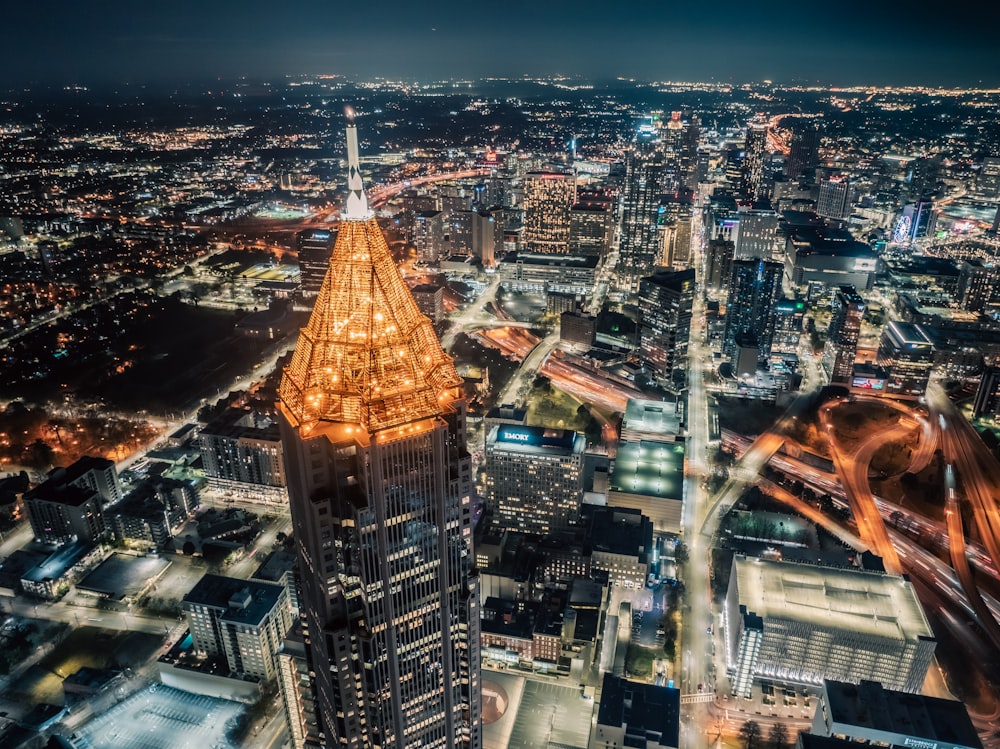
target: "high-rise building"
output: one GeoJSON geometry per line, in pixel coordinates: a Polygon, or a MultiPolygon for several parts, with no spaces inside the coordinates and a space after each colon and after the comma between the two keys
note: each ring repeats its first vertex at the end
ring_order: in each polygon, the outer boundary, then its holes
{"type": "Polygon", "coordinates": [[[266,682],[274,680],[278,674],[276,655],[291,624],[287,592],[284,586],[267,582],[226,577],[207,573],[183,598],[181,606],[187,621],[195,650],[213,657],[225,659],[231,673],[239,677],[250,676],[266,682]]]}
{"type": "Polygon", "coordinates": [[[570,211],[569,253],[575,255],[597,255],[603,258],[608,252],[613,236],[613,215],[611,197],[602,193],[582,192],[570,211]]]}
{"type": "Polygon", "coordinates": [[[835,219],[844,219],[851,215],[853,208],[853,199],[852,188],[849,178],[835,175],[823,180],[820,184],[816,211],[818,215],[835,219]]]}
{"type": "Polygon", "coordinates": [[[973,412],[973,417],[977,419],[986,416],[991,416],[995,418],[1000,411],[1000,373],[1000,367],[990,366],[984,370],[975,396],[973,412]]]}
{"type": "Polygon", "coordinates": [[[571,173],[553,172],[530,172],[524,176],[523,219],[522,246],[526,251],[549,254],[565,254],[569,252],[570,230],[570,210],[576,201],[575,175],[571,173]]]}
{"type": "Polygon", "coordinates": [[[437,210],[429,210],[417,213],[414,217],[413,230],[413,244],[420,259],[424,262],[432,264],[437,263],[444,253],[444,212],[437,210]]]}
{"type": "Polygon", "coordinates": [[[296,234],[296,244],[300,274],[300,294],[303,298],[314,299],[322,285],[336,238],[336,230],[326,229],[307,229],[296,234]]]}
{"type": "Polygon", "coordinates": [[[466,444],[466,411],[462,381],[401,277],[366,197],[360,175],[357,131],[352,121],[347,128],[349,190],[327,278],[279,385],[279,416],[287,465],[291,513],[301,569],[300,605],[317,726],[327,747],[481,747],[478,586],[471,550],[471,461],[466,444]]]}
{"type": "Polygon", "coordinates": [[[1000,275],[1000,269],[995,266],[984,264],[981,260],[974,258],[967,258],[960,263],[956,295],[956,299],[961,309],[972,312],[982,312],[992,303],[1000,290],[997,282],[1000,275]]]}
{"type": "Polygon", "coordinates": [[[742,210],[739,214],[739,229],[735,249],[735,259],[753,259],[774,260],[776,254],[781,255],[784,248],[784,239],[779,242],[778,227],[780,217],[777,212],[769,208],[762,207],[742,210]]]}
{"type": "Polygon", "coordinates": [[[919,326],[904,322],[890,322],[883,331],[877,355],[877,365],[888,370],[886,385],[886,393],[891,395],[916,398],[924,395],[933,363],[934,348],[931,341],[919,326]]]}
{"type": "Polygon", "coordinates": [[[727,287],[731,276],[735,249],[733,241],[718,238],[709,241],[707,249],[707,265],[706,276],[708,285],[716,289],[721,289],[727,287]]]}
{"type": "Polygon", "coordinates": [[[758,116],[748,124],[740,182],[740,198],[742,203],[752,205],[768,195],[767,186],[764,176],[765,168],[768,125],[767,121],[758,116]]]}
{"type": "Polygon", "coordinates": [[[786,161],[785,174],[789,179],[795,180],[805,176],[810,182],[814,176],[814,171],[819,162],[818,154],[819,132],[815,124],[808,121],[796,120],[791,129],[791,136],[789,146],[789,153],[786,161]]]}
{"type": "Polygon", "coordinates": [[[977,184],[978,192],[985,198],[995,200],[1000,198],[1000,157],[994,156],[984,158],[977,184]]]}
{"type": "Polygon", "coordinates": [[[850,383],[853,367],[857,353],[857,347],[866,306],[864,301],[852,286],[843,286],[837,292],[834,298],[833,307],[827,340],[824,352],[824,366],[830,377],[830,383],[850,383]]]}
{"type": "Polygon", "coordinates": [[[691,258],[691,222],[693,211],[693,194],[685,189],[662,196],[659,204],[657,221],[660,234],[661,250],[656,264],[681,269],[687,267],[691,258]]]}
{"type": "Polygon", "coordinates": [[[543,534],[569,527],[576,522],[583,495],[583,455],[585,444],[585,436],[572,430],[502,424],[494,428],[487,437],[485,451],[485,464],[487,500],[501,526],[514,530],[543,534]]]}
{"type": "Polygon", "coordinates": [[[209,486],[220,491],[241,495],[253,494],[266,496],[273,501],[284,502],[286,498],[286,476],[279,429],[272,417],[260,413],[231,409],[203,429],[199,436],[201,457],[209,486]]]}
{"type": "Polygon", "coordinates": [[[695,270],[690,269],[676,272],[659,272],[642,279],[639,286],[639,352],[642,363],[648,368],[656,381],[669,387],[683,387],[686,381],[687,355],[695,290],[695,270]]]}
{"type": "Polygon", "coordinates": [[[89,543],[99,540],[107,532],[100,494],[93,489],[66,482],[57,477],[53,477],[23,494],[23,503],[35,540],[44,543],[61,544],[77,540],[89,543]]]}
{"type": "Polygon", "coordinates": [[[622,220],[617,273],[618,289],[627,294],[635,294],[638,290],[639,280],[653,271],[660,262],[661,246],[658,213],[660,196],[663,192],[664,157],[658,132],[654,127],[645,125],[640,128],[631,150],[626,157],[626,170],[622,209],[622,220]]]}
{"type": "Polygon", "coordinates": [[[732,264],[732,270],[725,316],[726,322],[724,341],[724,349],[730,356],[734,355],[738,340],[744,342],[751,340],[757,345],[759,361],[766,361],[770,356],[774,331],[775,304],[781,296],[783,268],[782,264],[760,260],[735,260],[732,264]]]}

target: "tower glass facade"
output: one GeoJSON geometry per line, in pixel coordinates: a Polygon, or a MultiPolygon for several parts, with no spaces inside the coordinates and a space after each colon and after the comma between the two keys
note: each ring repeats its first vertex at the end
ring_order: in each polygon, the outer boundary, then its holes
{"type": "Polygon", "coordinates": [[[349,195],[327,275],[279,388],[279,410],[288,476],[290,505],[300,564],[302,622],[321,745],[357,747],[481,747],[480,708],[478,582],[471,555],[471,465],[466,444],[465,406],[459,376],[403,281],[365,197],[358,169],[356,130],[348,128],[349,195]]]}

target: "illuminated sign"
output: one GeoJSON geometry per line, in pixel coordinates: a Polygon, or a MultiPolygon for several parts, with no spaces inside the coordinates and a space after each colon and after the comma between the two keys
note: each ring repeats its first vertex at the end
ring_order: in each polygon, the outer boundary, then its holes
{"type": "Polygon", "coordinates": [[[504,435],[505,439],[513,441],[526,442],[530,440],[530,435],[525,433],[515,432],[509,432],[504,435]]]}
{"type": "Polygon", "coordinates": [[[853,377],[852,388],[875,390],[883,390],[885,386],[885,379],[881,378],[876,378],[861,376],[853,377]]]}

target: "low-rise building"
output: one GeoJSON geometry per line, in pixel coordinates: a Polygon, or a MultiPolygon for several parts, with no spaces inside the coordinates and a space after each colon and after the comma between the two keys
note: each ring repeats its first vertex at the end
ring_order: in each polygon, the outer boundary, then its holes
{"type": "Polygon", "coordinates": [[[641,747],[645,749],[675,749],[679,747],[680,723],[680,691],[669,687],[631,681],[606,673],[604,677],[593,740],[589,745],[597,749],[617,749],[627,747],[641,747]]]}
{"type": "Polygon", "coordinates": [[[934,654],[936,639],[908,578],[857,569],[846,569],[766,560],[735,555],[733,563],[725,611],[727,669],[730,673],[733,692],[737,697],[749,697],[754,679],[762,678],[784,683],[820,685],[825,679],[857,683],[863,680],[877,680],[890,689],[918,692],[934,654]]]}
{"type": "Polygon", "coordinates": [[[888,689],[878,682],[864,680],[857,684],[826,680],[823,684],[822,696],[814,717],[812,734],[850,741],[852,745],[912,747],[916,749],[981,749],[982,743],[965,707],[961,702],[888,689]]]}

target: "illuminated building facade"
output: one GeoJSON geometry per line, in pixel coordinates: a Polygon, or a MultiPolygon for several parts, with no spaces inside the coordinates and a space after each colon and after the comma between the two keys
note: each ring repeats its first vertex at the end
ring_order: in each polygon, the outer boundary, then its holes
{"type": "Polygon", "coordinates": [[[725,607],[727,669],[732,677],[733,694],[748,699],[754,678],[763,678],[783,683],[819,685],[825,678],[855,683],[865,679],[878,681],[888,688],[918,693],[933,657],[936,641],[909,579],[877,572],[771,561],[735,555],[725,607]]]}
{"type": "Polygon", "coordinates": [[[857,347],[866,306],[864,301],[853,287],[845,286],[840,288],[835,296],[827,341],[824,352],[824,366],[829,374],[831,383],[847,383],[851,381],[853,367],[857,353],[857,347]]]}
{"type": "Polygon", "coordinates": [[[360,175],[356,127],[348,125],[348,194],[328,274],[279,386],[279,416],[286,459],[292,520],[300,564],[300,607],[318,732],[327,747],[481,747],[478,582],[471,554],[471,462],[466,443],[466,412],[462,381],[402,279],[366,197],[360,175]]]}
{"type": "Polygon", "coordinates": [[[523,221],[522,246],[526,251],[547,254],[565,254],[569,252],[570,232],[570,210],[576,201],[575,175],[571,173],[551,172],[531,172],[524,176],[523,221]]]}
{"type": "Polygon", "coordinates": [[[924,395],[933,363],[934,348],[931,341],[919,326],[908,323],[895,321],[889,323],[884,330],[880,342],[877,357],[877,364],[888,371],[885,389],[887,394],[902,397],[918,398],[924,395]]]}
{"type": "Polygon", "coordinates": [[[852,194],[850,181],[846,177],[840,176],[833,176],[820,182],[819,191],[816,211],[818,215],[835,219],[843,219],[848,217],[852,210],[852,194]]]}
{"type": "Polygon", "coordinates": [[[296,244],[300,274],[300,294],[303,298],[314,299],[318,294],[322,284],[336,238],[336,230],[326,229],[307,229],[296,234],[296,244]]]}
{"type": "Polygon", "coordinates": [[[642,279],[639,286],[639,349],[640,359],[658,382],[669,386],[682,387],[686,381],[687,357],[695,289],[695,270],[689,269],[675,272],[659,272],[642,279]]]}
{"type": "Polygon", "coordinates": [[[764,176],[768,125],[766,121],[760,118],[755,118],[748,125],[744,149],[744,156],[741,170],[740,189],[740,198],[742,203],[751,205],[759,201],[767,195],[767,186],[764,176]]]}
{"type": "Polygon", "coordinates": [[[570,526],[576,522],[583,494],[583,458],[585,439],[583,435],[571,430],[513,425],[498,425],[487,436],[485,451],[487,500],[501,526],[508,529],[543,534],[570,526]]]}
{"type": "Polygon", "coordinates": [[[665,162],[658,130],[653,126],[645,125],[640,128],[631,152],[626,156],[626,169],[625,186],[622,204],[622,217],[617,274],[619,290],[627,294],[637,293],[639,280],[653,271],[656,265],[660,264],[661,246],[658,212],[660,196],[663,192],[664,166],[665,162]]]}

